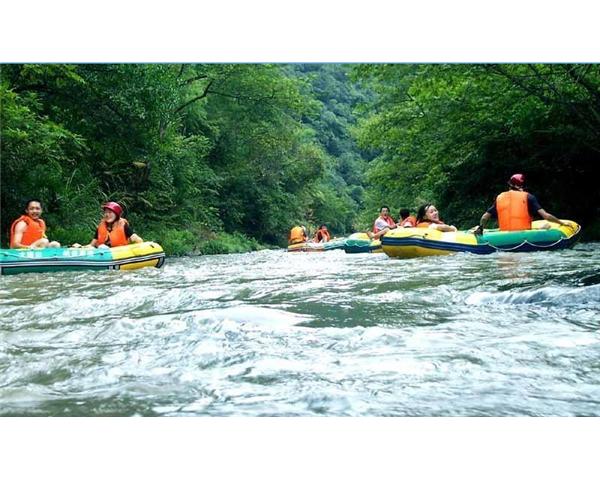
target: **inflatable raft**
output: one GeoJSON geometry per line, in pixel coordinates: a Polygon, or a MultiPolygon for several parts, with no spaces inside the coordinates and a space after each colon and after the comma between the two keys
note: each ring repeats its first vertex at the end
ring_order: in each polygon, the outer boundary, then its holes
{"type": "Polygon", "coordinates": [[[336,238],[332,239],[328,242],[323,243],[319,243],[310,241],[289,245],[287,249],[288,252],[321,252],[344,248],[344,244],[347,238],[343,237],[344,238],[336,238]]]}
{"type": "Polygon", "coordinates": [[[146,267],[155,267],[159,268],[164,264],[165,254],[161,246],[153,242],[146,242],[135,244],[107,249],[90,247],[76,248],[17,249],[0,249],[0,275],[13,274],[31,272],[46,272],[88,270],[131,270],[146,267]]]}
{"type": "Polygon", "coordinates": [[[381,241],[379,239],[373,240],[369,237],[367,233],[359,232],[349,236],[346,240],[343,247],[346,253],[382,253],[381,241]]]}
{"type": "Polygon", "coordinates": [[[579,238],[581,227],[574,222],[569,226],[562,226],[558,224],[542,220],[532,222],[532,230],[513,231],[485,230],[483,235],[475,235],[466,231],[450,232],[441,232],[432,229],[416,228],[404,228],[392,230],[382,237],[382,246],[384,253],[391,257],[410,258],[437,255],[446,255],[461,252],[467,252],[477,254],[490,254],[496,252],[527,252],[568,248],[572,247],[579,238]]]}

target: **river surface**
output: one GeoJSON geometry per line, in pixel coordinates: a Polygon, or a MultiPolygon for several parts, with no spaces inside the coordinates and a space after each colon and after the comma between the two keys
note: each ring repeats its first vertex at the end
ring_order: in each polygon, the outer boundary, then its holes
{"type": "Polygon", "coordinates": [[[164,268],[123,271],[29,274],[0,277],[0,416],[586,416],[600,416],[600,244],[589,243],[565,251],[479,256],[469,254],[409,260],[390,259],[384,254],[346,254],[342,251],[290,254],[282,250],[186,258],[168,258],[164,268]]]}

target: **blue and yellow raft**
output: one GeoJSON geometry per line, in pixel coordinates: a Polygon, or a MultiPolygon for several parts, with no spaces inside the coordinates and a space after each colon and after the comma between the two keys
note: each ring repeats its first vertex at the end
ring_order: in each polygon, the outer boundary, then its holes
{"type": "Polygon", "coordinates": [[[556,223],[541,220],[532,222],[532,230],[512,231],[486,230],[483,235],[475,235],[466,231],[450,232],[441,232],[433,229],[415,228],[401,228],[393,230],[383,236],[381,241],[383,250],[389,257],[410,258],[437,255],[446,255],[461,252],[467,252],[477,254],[489,254],[497,252],[528,252],[569,248],[573,246],[579,238],[581,227],[573,221],[570,226],[562,226],[556,223]]]}
{"type": "Polygon", "coordinates": [[[90,247],[76,248],[17,249],[0,249],[0,275],[33,272],[47,272],[89,270],[131,270],[146,267],[162,267],[165,260],[165,253],[160,245],[152,241],[107,249],[90,247]]]}

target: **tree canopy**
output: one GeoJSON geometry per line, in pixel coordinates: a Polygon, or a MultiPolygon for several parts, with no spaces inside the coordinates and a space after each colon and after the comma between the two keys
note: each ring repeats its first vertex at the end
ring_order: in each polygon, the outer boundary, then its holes
{"type": "Polygon", "coordinates": [[[42,199],[50,236],[64,243],[91,240],[104,201],[114,200],[124,205],[127,217],[141,235],[161,242],[186,244],[223,233],[256,242],[283,245],[292,225],[326,223],[339,236],[370,226],[381,204],[390,204],[394,217],[400,207],[415,209],[423,202],[435,202],[445,219],[465,229],[474,225],[514,172],[525,173],[529,188],[549,212],[581,222],[590,236],[599,236],[599,190],[595,184],[600,146],[600,66],[574,65],[312,64],[69,64],[17,64],[0,66],[1,238],[5,246],[11,222],[20,215],[28,198],[42,199]]]}
{"type": "MultiPolygon", "coordinates": [[[[4,244],[11,221],[19,215],[27,198],[38,197],[44,202],[49,226],[64,242],[91,235],[100,215],[99,205],[108,199],[120,202],[135,225],[196,231],[198,235],[221,231],[239,233],[271,244],[284,242],[291,225],[301,222],[332,222],[341,234],[350,229],[357,204],[350,195],[360,179],[348,185],[338,173],[337,158],[328,153],[318,119],[329,114],[311,86],[316,80],[283,65],[214,64],[206,65],[89,65],[3,65],[0,89],[2,100],[2,233],[4,244]]],[[[347,131],[339,138],[350,143],[347,131]]],[[[350,83],[344,74],[339,83],[350,83]]]]}
{"type": "Polygon", "coordinates": [[[377,93],[376,100],[369,105],[368,114],[361,122],[357,133],[361,147],[377,152],[367,171],[368,190],[366,217],[384,199],[397,206],[417,207],[424,202],[436,202],[446,219],[465,228],[475,224],[484,210],[505,187],[512,173],[520,172],[526,175],[529,190],[535,194],[546,209],[563,218],[570,218],[584,224],[598,226],[600,190],[594,185],[600,152],[600,72],[598,65],[358,65],[353,74],[377,93]]]}

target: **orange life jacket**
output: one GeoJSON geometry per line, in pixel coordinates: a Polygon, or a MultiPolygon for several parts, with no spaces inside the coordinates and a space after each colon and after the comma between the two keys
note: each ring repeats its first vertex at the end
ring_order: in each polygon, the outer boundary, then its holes
{"type": "Polygon", "coordinates": [[[532,218],[529,213],[527,199],[528,193],[520,191],[512,190],[499,194],[496,200],[496,207],[499,227],[501,231],[529,230],[531,227],[532,218]]]}
{"type": "Polygon", "coordinates": [[[299,226],[296,226],[291,229],[288,240],[289,245],[305,242],[306,240],[305,233],[303,228],[299,226]]]}
{"type": "Polygon", "coordinates": [[[417,217],[411,216],[407,216],[401,223],[401,227],[415,227],[417,223],[416,218],[417,217]]]}
{"type": "Polygon", "coordinates": [[[321,242],[322,240],[327,243],[330,239],[330,233],[326,230],[318,230],[315,236],[315,238],[317,242],[321,242]]]}
{"type": "Polygon", "coordinates": [[[423,219],[423,220],[416,225],[416,228],[430,228],[428,227],[432,224],[438,224],[442,225],[445,223],[441,221],[435,221],[423,219]]]}
{"type": "Polygon", "coordinates": [[[128,239],[125,233],[125,227],[128,223],[126,219],[121,218],[114,222],[110,231],[109,231],[106,223],[103,219],[98,226],[98,232],[97,245],[104,245],[110,237],[110,246],[113,247],[129,245],[128,239]]]}
{"type": "Polygon", "coordinates": [[[36,241],[46,237],[45,236],[46,226],[44,220],[40,219],[36,220],[27,215],[23,215],[12,223],[10,231],[10,248],[16,248],[14,243],[14,237],[16,225],[21,221],[24,221],[27,225],[27,227],[23,233],[22,239],[20,243],[23,245],[30,245],[36,241]]]}
{"type": "Polygon", "coordinates": [[[377,233],[381,230],[380,229],[376,227],[377,220],[380,218],[384,220],[388,225],[389,227],[393,227],[395,226],[395,222],[391,216],[389,216],[386,218],[384,218],[380,216],[375,221],[373,225],[373,233],[377,233]]]}

